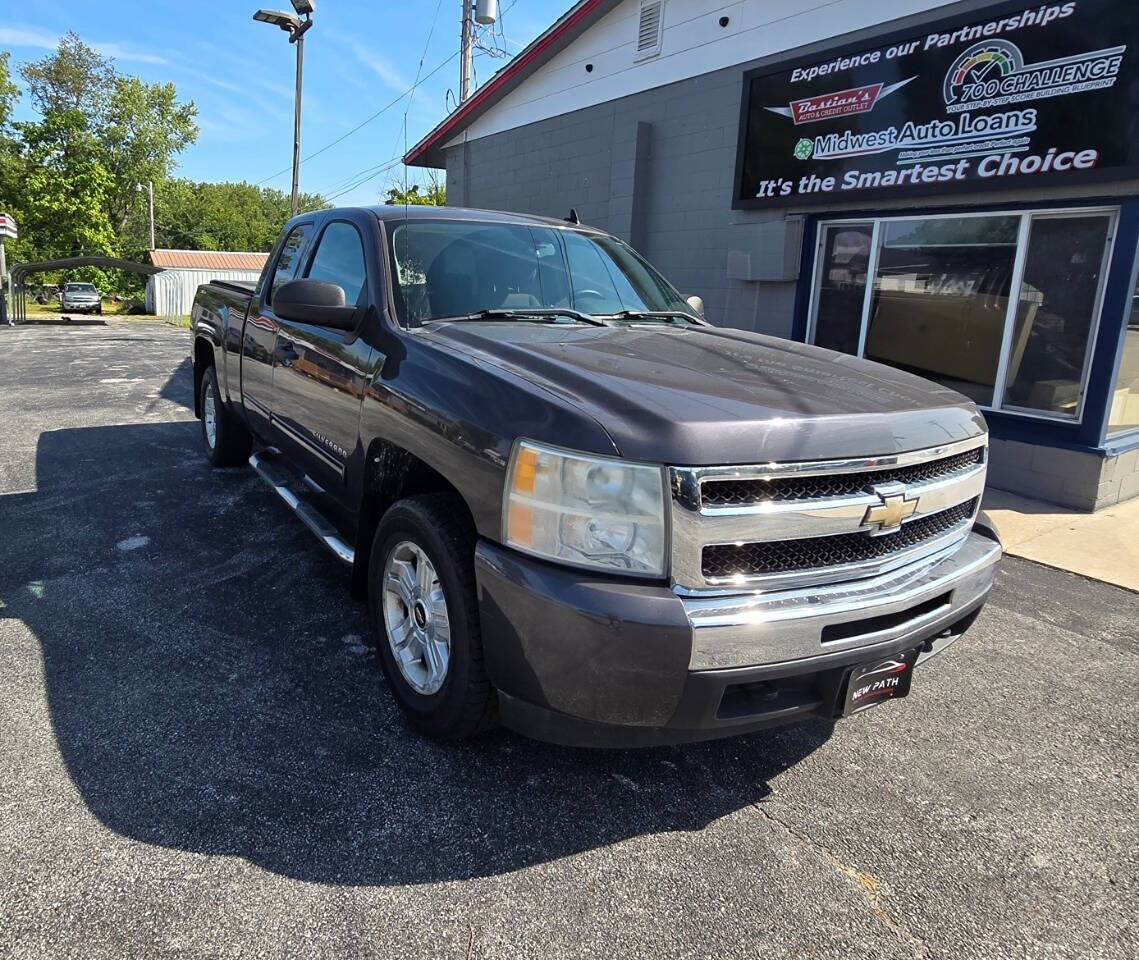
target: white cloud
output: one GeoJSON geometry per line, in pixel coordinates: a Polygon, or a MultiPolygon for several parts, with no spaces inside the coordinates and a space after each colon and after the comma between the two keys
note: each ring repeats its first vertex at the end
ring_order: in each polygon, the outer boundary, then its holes
{"type": "Polygon", "coordinates": [[[394,64],[376,50],[366,44],[345,36],[337,31],[328,31],[329,38],[336,40],[348,47],[358,61],[378,76],[385,86],[399,93],[405,93],[412,85],[411,79],[403,74],[394,64]]]}
{"type": "Polygon", "coordinates": [[[165,57],[156,54],[133,50],[115,42],[95,42],[90,45],[102,55],[106,57],[124,61],[158,65],[163,65],[169,62],[165,57]]]}
{"type": "MultiPolygon", "coordinates": [[[[4,27],[0,26],[0,45],[48,50],[55,50],[59,43],[60,35],[36,28],[4,27]]],[[[103,56],[124,61],[160,65],[168,63],[166,58],[158,54],[132,49],[116,42],[91,42],[90,46],[103,56]]]]}
{"type": "Polygon", "coordinates": [[[0,26],[0,44],[13,47],[29,47],[41,49],[54,50],[58,44],[59,36],[32,28],[16,28],[0,26]]]}

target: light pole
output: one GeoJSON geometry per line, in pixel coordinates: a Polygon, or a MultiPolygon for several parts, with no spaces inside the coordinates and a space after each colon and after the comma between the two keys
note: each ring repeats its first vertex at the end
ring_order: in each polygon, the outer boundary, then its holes
{"type": "Polygon", "coordinates": [[[294,128],[291,199],[291,216],[296,216],[298,208],[302,94],[303,52],[304,35],[312,25],[312,15],[314,8],[313,0],[289,0],[297,13],[260,9],[254,15],[254,20],[275,25],[289,34],[289,42],[296,44],[296,70],[294,128]],[[305,16],[303,22],[299,16],[305,16]]]}
{"type": "MultiPolygon", "coordinates": [[[[155,248],[154,204],[153,195],[153,181],[147,181],[146,188],[148,199],[148,210],[150,249],[152,252],[155,248]]],[[[136,191],[140,193],[143,189],[143,183],[136,183],[136,191]]]]}

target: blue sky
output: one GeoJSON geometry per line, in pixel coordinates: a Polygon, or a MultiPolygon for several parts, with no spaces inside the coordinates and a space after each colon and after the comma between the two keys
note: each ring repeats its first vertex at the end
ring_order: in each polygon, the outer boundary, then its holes
{"type": "MultiPolygon", "coordinates": [[[[251,20],[259,0],[200,0],[196,3],[165,0],[39,0],[34,4],[12,4],[14,16],[0,19],[0,49],[10,51],[14,66],[43,56],[63,33],[73,29],[87,43],[115,59],[116,67],[150,82],[173,81],[182,99],[193,99],[199,110],[200,139],[180,156],[180,175],[199,180],[242,180],[290,189],[294,52],[282,30],[251,20]]],[[[397,99],[381,116],[302,165],[301,188],[336,196],[336,203],[374,203],[388,186],[403,178],[402,165],[384,173],[383,164],[403,153],[405,110],[408,144],[413,144],[446,114],[447,92],[457,93],[460,0],[315,0],[314,25],[306,36],[302,156],[312,155],[397,99]],[[408,99],[422,56],[424,76],[439,67],[408,99]]],[[[501,20],[485,44],[516,53],[570,6],[573,0],[500,0],[501,20]]],[[[480,52],[476,57],[476,77],[481,84],[507,61],[480,52]]],[[[260,0],[264,6],[289,9],[288,0],[260,0]]],[[[16,116],[28,119],[32,114],[26,99],[16,116]]],[[[409,176],[422,179],[422,171],[411,169],[409,176]]]]}

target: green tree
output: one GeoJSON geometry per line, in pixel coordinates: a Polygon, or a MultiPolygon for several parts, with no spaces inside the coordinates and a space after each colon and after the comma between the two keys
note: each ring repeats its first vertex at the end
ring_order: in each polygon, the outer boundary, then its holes
{"type": "MultiPolygon", "coordinates": [[[[257,187],[247,183],[196,183],[176,178],[163,182],[161,193],[156,186],[155,201],[157,246],[194,249],[268,251],[276,240],[284,223],[289,219],[289,195],[277,190],[257,187]]],[[[328,207],[327,203],[320,195],[300,194],[299,207],[301,212],[328,207]]]]}
{"type": "Polygon", "coordinates": [[[440,181],[435,173],[428,173],[427,183],[422,191],[420,184],[414,183],[409,186],[395,184],[388,188],[385,203],[389,205],[413,205],[446,206],[446,189],[445,182],[440,181]]]}
{"type": "MultiPolygon", "coordinates": [[[[156,246],[197,249],[269,251],[289,215],[289,197],[280,191],[241,183],[198,183],[174,177],[178,154],[197,139],[196,105],[179,100],[173,83],[150,84],[116,71],[111,62],[70,33],[60,39],[57,50],[20,68],[38,119],[11,124],[11,112],[21,93],[11,78],[8,53],[0,52],[0,209],[15,215],[22,236],[9,248],[14,260],[56,259],[83,253],[144,258],[149,244],[145,195],[137,190],[138,183],[154,182],[156,246]]],[[[134,275],[107,277],[88,268],[74,275],[95,281],[104,290],[138,294],[142,281],[134,275]]],[[[320,195],[301,194],[302,211],[327,207],[320,195]]]]}
{"type": "Polygon", "coordinates": [[[18,87],[11,79],[8,51],[0,51],[0,136],[3,135],[20,92],[18,87]]]}
{"type": "Polygon", "coordinates": [[[21,72],[28,86],[32,104],[42,115],[71,110],[80,111],[94,126],[98,126],[109,103],[114,89],[115,71],[109,60],[84,43],[73,31],[61,38],[55,53],[23,66],[21,72]]]}
{"type": "MultiPolygon", "coordinates": [[[[173,173],[176,155],[197,139],[196,107],[193,102],[179,103],[174,84],[147,84],[135,77],[115,76],[113,91],[101,126],[97,132],[104,155],[103,162],[114,181],[107,198],[107,214],[117,233],[124,238],[131,212],[141,210],[137,185],[149,181],[161,182],[173,173]]],[[[137,221],[145,228],[145,217],[135,217],[137,221]]]]}
{"type": "Polygon", "coordinates": [[[113,185],[111,176],[101,161],[101,151],[97,140],[86,127],[85,119],[78,111],[51,112],[42,122],[17,125],[23,137],[24,180],[20,205],[23,222],[18,221],[22,237],[34,237],[36,258],[53,259],[81,254],[114,254],[116,246],[116,237],[106,213],[106,199],[113,185]]]}

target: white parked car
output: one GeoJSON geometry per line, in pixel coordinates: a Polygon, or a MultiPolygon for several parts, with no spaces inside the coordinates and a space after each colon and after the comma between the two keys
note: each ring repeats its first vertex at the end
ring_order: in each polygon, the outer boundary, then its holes
{"type": "Polygon", "coordinates": [[[69,282],[64,285],[61,295],[61,307],[64,312],[81,312],[102,314],[101,298],[94,284],[82,282],[69,282]]]}

